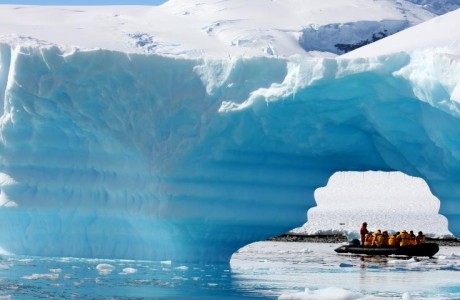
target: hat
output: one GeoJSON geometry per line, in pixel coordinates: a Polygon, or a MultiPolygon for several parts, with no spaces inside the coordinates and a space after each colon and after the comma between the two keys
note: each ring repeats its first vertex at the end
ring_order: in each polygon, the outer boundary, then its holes
{"type": "Polygon", "coordinates": [[[407,233],[407,231],[405,230],[400,231],[403,233],[407,233]]]}

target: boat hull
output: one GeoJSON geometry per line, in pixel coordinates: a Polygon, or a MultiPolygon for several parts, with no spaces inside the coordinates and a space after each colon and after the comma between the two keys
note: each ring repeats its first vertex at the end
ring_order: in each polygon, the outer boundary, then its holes
{"type": "Polygon", "coordinates": [[[424,256],[431,257],[435,255],[439,250],[438,244],[434,243],[427,243],[422,245],[398,247],[366,247],[358,245],[344,245],[334,250],[338,253],[365,254],[366,255],[390,255],[413,256],[424,256]]]}

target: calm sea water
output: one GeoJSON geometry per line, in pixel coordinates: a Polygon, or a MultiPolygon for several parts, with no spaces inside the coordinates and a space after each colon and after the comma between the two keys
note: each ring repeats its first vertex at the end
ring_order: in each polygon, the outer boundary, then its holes
{"type": "Polygon", "coordinates": [[[291,299],[329,299],[333,296],[337,299],[344,299],[352,293],[351,299],[359,299],[368,296],[402,299],[460,299],[460,247],[443,247],[435,259],[412,259],[378,258],[338,255],[332,250],[338,245],[324,244],[261,242],[247,246],[234,255],[230,264],[216,265],[184,264],[168,261],[144,261],[8,256],[3,256],[0,261],[0,299],[276,299],[282,295],[291,299]]]}

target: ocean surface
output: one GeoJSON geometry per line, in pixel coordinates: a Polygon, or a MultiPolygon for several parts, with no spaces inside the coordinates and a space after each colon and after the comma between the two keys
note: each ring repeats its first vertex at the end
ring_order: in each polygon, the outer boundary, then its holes
{"type": "Polygon", "coordinates": [[[338,255],[332,250],[339,245],[322,243],[257,242],[244,247],[234,254],[230,264],[217,265],[185,264],[172,261],[143,261],[13,256],[2,256],[0,260],[0,299],[279,299],[460,299],[460,247],[441,247],[440,252],[434,258],[406,259],[391,257],[365,257],[349,255],[338,255]]]}

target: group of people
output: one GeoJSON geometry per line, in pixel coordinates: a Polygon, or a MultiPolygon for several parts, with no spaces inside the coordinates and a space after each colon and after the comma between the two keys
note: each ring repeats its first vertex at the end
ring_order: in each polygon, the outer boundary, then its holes
{"type": "Polygon", "coordinates": [[[397,232],[393,235],[389,235],[387,231],[376,230],[374,234],[367,229],[367,224],[368,223],[364,222],[360,230],[361,238],[361,244],[367,247],[399,247],[424,244],[427,238],[424,236],[422,231],[419,231],[417,237],[413,231],[408,232],[405,230],[400,231],[402,232],[397,232]]]}

